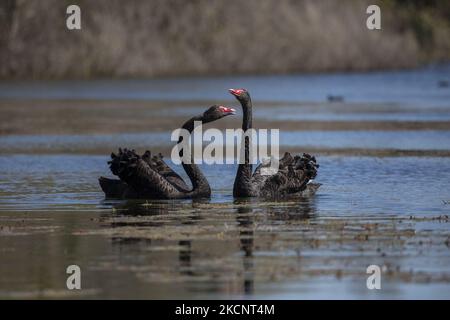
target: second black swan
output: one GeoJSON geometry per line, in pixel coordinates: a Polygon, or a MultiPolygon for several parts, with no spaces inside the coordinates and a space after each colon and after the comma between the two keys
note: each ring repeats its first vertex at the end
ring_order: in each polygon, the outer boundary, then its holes
{"type": "MultiPolygon", "coordinates": [[[[321,184],[310,182],[316,177],[318,166],[315,157],[305,153],[301,156],[297,155],[293,156],[287,151],[279,161],[279,167],[278,172],[272,175],[261,175],[262,163],[253,172],[252,165],[249,160],[249,151],[250,143],[247,136],[244,141],[245,155],[245,163],[239,164],[234,183],[233,192],[233,197],[282,197],[295,194],[310,194],[315,192],[321,184]]],[[[246,89],[230,89],[229,91],[241,104],[243,111],[243,116],[242,129],[244,132],[252,128],[252,103],[250,95],[246,89]]]]}
{"type": "MultiPolygon", "coordinates": [[[[182,178],[165,163],[161,154],[152,157],[150,151],[146,151],[142,156],[138,155],[134,150],[123,149],[119,149],[118,154],[111,153],[110,168],[113,174],[119,177],[121,180],[102,177],[99,178],[100,185],[105,194],[106,198],[114,198],[131,199],[136,198],[157,199],[207,198],[211,196],[211,191],[208,181],[199,168],[192,160],[190,164],[182,162],[183,167],[187,174],[192,184],[192,189],[187,185],[182,178]]],[[[194,122],[197,121],[204,123],[215,121],[229,115],[235,114],[235,110],[229,107],[219,106],[215,105],[206,110],[203,114],[192,118],[186,122],[182,127],[191,133],[194,129],[194,122]]]]}

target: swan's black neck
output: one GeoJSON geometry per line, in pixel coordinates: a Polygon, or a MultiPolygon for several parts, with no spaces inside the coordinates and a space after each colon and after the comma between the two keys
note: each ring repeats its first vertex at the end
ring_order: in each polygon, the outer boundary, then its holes
{"type": "MultiPolygon", "coordinates": [[[[250,154],[249,156],[250,142],[247,135],[244,142],[244,164],[239,164],[237,173],[234,184],[233,192],[234,196],[244,196],[242,197],[250,196],[252,192],[251,191],[252,164],[250,162],[250,154]]],[[[252,129],[252,103],[250,98],[247,100],[241,101],[241,105],[243,110],[243,116],[242,129],[245,133],[247,130],[252,129]]]]}
{"type": "MultiPolygon", "coordinates": [[[[210,195],[211,191],[209,184],[206,178],[202,173],[199,168],[194,162],[194,158],[191,152],[191,164],[187,164],[182,162],[183,167],[191,182],[193,188],[190,192],[194,196],[202,196],[202,195],[206,197],[210,195]]],[[[198,121],[203,122],[203,115],[199,116],[195,116],[183,124],[182,128],[186,130],[190,133],[192,133],[194,129],[194,122],[198,121]]],[[[181,149],[180,156],[183,160],[183,152],[181,149]]],[[[181,142],[182,138],[177,142],[181,142]]]]}
{"type": "Polygon", "coordinates": [[[194,129],[194,122],[198,121],[203,122],[203,115],[198,115],[200,116],[195,116],[190,119],[183,124],[182,129],[184,129],[188,131],[191,134],[194,129]]]}
{"type": "Polygon", "coordinates": [[[245,131],[252,128],[252,102],[250,98],[247,101],[243,102],[241,102],[242,110],[243,108],[243,118],[242,129],[245,131]]]}

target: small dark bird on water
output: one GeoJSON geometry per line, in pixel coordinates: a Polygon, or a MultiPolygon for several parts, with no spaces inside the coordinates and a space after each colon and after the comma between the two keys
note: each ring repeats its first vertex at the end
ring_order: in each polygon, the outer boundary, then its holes
{"type": "Polygon", "coordinates": [[[328,101],[331,102],[342,102],[344,101],[344,97],[339,95],[328,95],[327,98],[328,101]]]}
{"type": "Polygon", "coordinates": [[[440,80],[438,83],[438,87],[443,88],[448,88],[450,85],[448,80],[440,80]]]}

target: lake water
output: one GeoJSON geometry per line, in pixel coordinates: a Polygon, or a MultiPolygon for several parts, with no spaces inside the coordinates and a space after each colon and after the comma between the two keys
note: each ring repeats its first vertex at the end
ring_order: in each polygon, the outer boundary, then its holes
{"type": "Polygon", "coordinates": [[[328,95],[343,96],[347,102],[396,103],[427,107],[447,107],[450,96],[449,88],[442,88],[438,86],[439,81],[450,81],[450,64],[444,64],[408,71],[381,72],[346,74],[256,76],[193,78],[177,78],[142,80],[106,80],[84,81],[32,82],[0,82],[0,98],[27,99],[109,99],[180,100],[209,100],[226,99],[230,97],[225,89],[243,87],[251,92],[255,100],[270,101],[295,102],[303,101],[318,102],[324,101],[328,95]]]}
{"type": "MultiPolygon", "coordinates": [[[[281,145],[302,152],[303,148],[315,147],[331,151],[318,154],[319,174],[316,180],[322,184],[316,195],[276,201],[257,199],[234,199],[231,195],[236,165],[201,166],[213,189],[212,199],[199,201],[131,201],[105,200],[97,182],[99,175],[111,175],[107,166],[108,153],[100,155],[89,151],[99,147],[112,151],[118,146],[149,147],[170,146],[169,131],[132,132],[108,134],[13,134],[0,136],[0,298],[224,298],[305,299],[450,298],[450,157],[432,155],[431,151],[450,151],[450,134],[448,130],[303,130],[281,131],[281,145]],[[359,152],[368,149],[424,151],[424,156],[396,156],[380,157],[358,156],[359,152]],[[66,290],[66,267],[73,264],[80,265],[82,272],[82,291],[66,290]],[[377,264],[382,270],[382,290],[368,290],[366,267],[377,264]],[[344,156],[334,151],[349,148],[355,149],[344,156]]],[[[189,115],[204,108],[185,106],[183,101],[229,99],[225,89],[229,87],[248,87],[256,101],[266,106],[255,110],[255,120],[361,122],[381,121],[430,122],[450,120],[450,89],[437,86],[439,80],[450,80],[449,66],[437,66],[412,71],[322,75],[163,79],[159,80],[114,80],[79,82],[0,82],[0,100],[60,99],[129,100],[180,100],[180,107],[161,111],[160,116],[189,115]],[[343,103],[326,103],[327,94],[344,96],[343,103]]]]}
{"type": "MultiPolygon", "coordinates": [[[[381,149],[404,150],[450,150],[450,131],[430,131],[324,131],[314,131],[310,132],[304,131],[294,131],[280,132],[281,147],[296,147],[342,148],[381,149]]],[[[0,137],[0,144],[10,152],[15,150],[19,153],[30,149],[45,152],[52,152],[56,150],[63,150],[67,151],[74,150],[81,146],[86,149],[107,148],[113,150],[120,146],[129,146],[134,148],[145,149],[152,145],[173,147],[175,142],[170,141],[171,132],[155,132],[151,133],[113,134],[92,136],[88,135],[15,135],[0,137]]]]}

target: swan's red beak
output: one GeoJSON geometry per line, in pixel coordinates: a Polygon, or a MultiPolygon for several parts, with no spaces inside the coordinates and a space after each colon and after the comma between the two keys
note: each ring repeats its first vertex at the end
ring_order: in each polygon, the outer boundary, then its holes
{"type": "Polygon", "coordinates": [[[233,95],[236,97],[240,96],[244,91],[245,93],[245,90],[243,89],[229,89],[228,91],[233,95]]]}
{"type": "Polygon", "coordinates": [[[232,108],[224,106],[220,106],[219,109],[226,115],[234,115],[236,114],[236,110],[232,108]]]}

